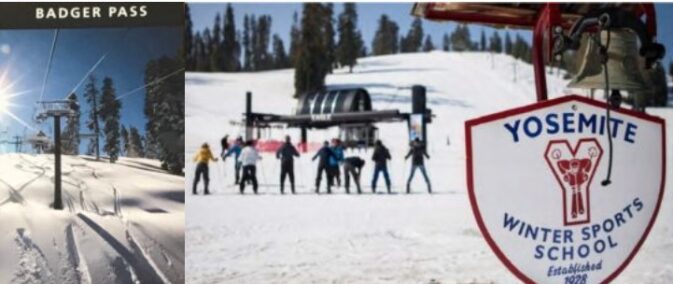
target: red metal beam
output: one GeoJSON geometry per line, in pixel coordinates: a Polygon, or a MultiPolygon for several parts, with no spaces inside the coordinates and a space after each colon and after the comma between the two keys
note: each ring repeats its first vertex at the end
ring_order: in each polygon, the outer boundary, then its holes
{"type": "Polygon", "coordinates": [[[558,13],[558,6],[553,7],[558,4],[547,4],[538,16],[536,23],[533,30],[532,59],[536,89],[536,96],[538,101],[543,101],[548,99],[545,70],[545,53],[549,50],[545,50],[544,43],[545,35],[549,36],[551,35],[550,30],[551,15],[554,11],[558,13]]]}
{"type": "Polygon", "coordinates": [[[640,6],[642,10],[646,17],[646,23],[648,31],[652,37],[656,37],[657,33],[656,15],[655,8],[653,3],[642,3],[640,6]]]}
{"type": "Polygon", "coordinates": [[[484,24],[507,25],[526,27],[531,27],[535,25],[536,21],[535,17],[511,17],[490,15],[486,16],[482,14],[476,13],[469,14],[465,13],[461,13],[443,10],[438,10],[432,9],[433,3],[429,3],[429,4],[425,17],[429,19],[438,20],[448,20],[484,24]]]}

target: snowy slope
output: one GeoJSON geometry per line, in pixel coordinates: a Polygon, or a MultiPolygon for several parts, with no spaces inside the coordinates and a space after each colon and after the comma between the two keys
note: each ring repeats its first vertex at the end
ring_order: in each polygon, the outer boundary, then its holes
{"type": "MultiPolygon", "coordinates": [[[[466,194],[465,169],[464,120],[535,101],[532,67],[507,56],[482,53],[456,53],[432,52],[362,58],[352,74],[341,68],[327,77],[328,87],[358,86],[367,89],[373,99],[374,108],[410,111],[410,85],[423,84],[428,90],[428,105],[436,116],[428,131],[430,159],[427,164],[435,195],[427,196],[420,176],[411,185],[416,194],[346,196],[341,188],[333,196],[311,194],[316,165],[309,160],[312,153],[304,154],[295,165],[299,196],[279,196],[278,182],[279,162],[267,153],[258,167],[258,177],[262,180],[261,196],[239,196],[233,186],[232,161],[211,165],[213,196],[187,196],[187,281],[199,283],[217,281],[244,282],[335,282],[342,283],[403,282],[428,282],[433,279],[445,282],[517,282],[485,244],[474,221],[466,194]]],[[[201,143],[208,142],[219,153],[219,140],[223,135],[238,136],[243,130],[231,121],[240,121],[244,107],[246,90],[253,92],[253,111],[291,114],[296,103],[291,97],[293,90],[293,69],[253,73],[217,74],[188,73],[186,78],[187,158],[191,157],[201,143]]],[[[668,203],[664,201],[661,216],[642,252],[622,276],[621,280],[664,282],[673,276],[673,265],[654,260],[673,251],[668,222],[673,215],[668,203]]],[[[393,159],[390,168],[394,191],[403,191],[409,167],[402,157],[407,149],[406,124],[379,124],[381,140],[391,149],[393,159]]],[[[555,70],[547,76],[550,98],[569,93],[561,76],[555,70]]],[[[297,141],[299,134],[296,129],[273,129],[264,138],[279,139],[288,133],[297,141]]],[[[309,132],[310,142],[319,142],[337,135],[335,130],[309,132]]],[[[368,162],[363,170],[363,190],[369,194],[372,165],[368,162]]],[[[673,122],[673,113],[669,108],[652,111],[673,122]]],[[[359,155],[368,161],[372,152],[349,152],[345,155],[359,155]]],[[[191,186],[193,165],[187,164],[188,190],[191,186]]]]}
{"type": "Polygon", "coordinates": [[[159,166],[159,161],[123,158],[116,164],[95,161],[90,157],[64,156],[62,161],[63,169],[63,199],[65,210],[55,211],[49,207],[53,200],[53,155],[1,154],[0,159],[0,210],[0,283],[131,283],[136,280],[145,283],[180,283],[184,281],[184,199],[182,193],[184,179],[164,173],[159,166]]]}

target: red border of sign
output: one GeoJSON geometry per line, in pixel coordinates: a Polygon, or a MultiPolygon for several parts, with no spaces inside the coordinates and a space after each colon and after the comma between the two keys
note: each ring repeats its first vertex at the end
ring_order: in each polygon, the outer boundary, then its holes
{"type": "Polygon", "coordinates": [[[564,195],[563,202],[563,220],[565,226],[583,224],[590,223],[591,217],[590,210],[591,212],[590,199],[591,191],[589,187],[592,181],[597,169],[600,164],[600,161],[603,155],[603,150],[600,144],[596,138],[592,137],[593,138],[583,138],[578,140],[574,149],[570,144],[570,143],[567,139],[559,140],[550,140],[546,148],[544,157],[546,162],[552,170],[555,177],[561,189],[561,193],[564,195]],[[553,143],[561,143],[565,144],[570,151],[573,156],[574,157],[579,149],[580,143],[588,141],[594,141],[600,150],[600,154],[597,159],[596,164],[587,182],[587,189],[586,193],[587,207],[586,209],[587,213],[587,220],[583,221],[567,222],[567,206],[564,189],[564,185],[554,168],[548,156],[550,148],[553,143]]]}
{"type": "MultiPolygon", "coordinates": [[[[576,95],[571,95],[544,101],[525,106],[504,111],[465,121],[466,156],[467,180],[468,193],[472,210],[480,230],[491,249],[512,273],[522,281],[526,283],[535,283],[532,279],[528,278],[525,274],[515,267],[512,263],[499,248],[490,235],[486,228],[476,202],[476,198],[474,194],[472,164],[472,145],[471,128],[477,125],[519,114],[528,112],[572,101],[576,101],[602,108],[608,107],[605,103],[576,95]]],[[[639,250],[647,237],[657,217],[663,197],[665,183],[666,165],[666,151],[665,142],[666,138],[665,121],[661,118],[634,111],[623,109],[616,109],[615,112],[635,117],[652,122],[660,124],[662,128],[662,178],[658,200],[652,218],[643,235],[625,261],[611,274],[601,283],[608,283],[618,276],[630,262],[639,250]]]]}

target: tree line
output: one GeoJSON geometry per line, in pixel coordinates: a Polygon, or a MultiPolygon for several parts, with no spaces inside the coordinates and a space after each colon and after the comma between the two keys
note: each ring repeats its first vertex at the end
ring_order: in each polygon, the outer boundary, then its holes
{"type": "Polygon", "coordinates": [[[296,85],[298,93],[315,89],[314,86],[324,84],[324,76],[336,68],[347,65],[351,71],[357,62],[357,58],[366,54],[361,34],[357,27],[357,11],[355,3],[344,3],[343,12],[335,17],[333,3],[305,3],[300,16],[295,12],[289,34],[290,41],[287,50],[285,44],[278,34],[271,34],[272,19],[270,15],[244,15],[242,30],[236,27],[234,11],[230,4],[226,6],[224,13],[217,13],[212,26],[194,33],[188,4],[185,10],[186,14],[185,37],[183,46],[187,71],[208,72],[221,72],[258,71],[285,68],[296,68],[296,85]]]}
{"type": "Polygon", "coordinates": [[[96,76],[92,74],[87,79],[82,95],[89,107],[85,113],[80,112],[79,100],[75,92],[67,98],[75,111],[75,116],[68,117],[62,133],[61,152],[67,155],[79,155],[81,138],[89,138],[85,154],[95,156],[99,161],[101,147],[108,157],[110,163],[115,163],[120,156],[160,159],[163,169],[175,174],[181,174],[184,164],[184,72],[175,72],[184,68],[184,60],[166,56],[149,61],[146,65],[144,78],[145,86],[144,114],[147,120],[144,135],[136,126],[126,126],[121,124],[121,109],[122,105],[112,78],[105,76],[100,84],[96,76]],[[85,128],[90,133],[82,134],[80,122],[82,114],[86,115],[85,128]]]}
{"type": "Polygon", "coordinates": [[[272,20],[270,15],[244,15],[242,31],[236,24],[233,7],[228,3],[223,13],[217,13],[212,26],[200,31],[194,32],[188,4],[185,10],[186,21],[183,47],[187,71],[208,72],[224,72],[257,71],[296,67],[303,57],[313,58],[316,54],[307,54],[320,49],[324,56],[324,64],[329,72],[339,66],[354,66],[358,56],[362,54],[363,43],[357,25],[357,12],[354,3],[345,3],[343,12],[335,19],[332,3],[322,4],[305,4],[300,20],[296,11],[293,17],[293,23],[289,32],[290,41],[287,48],[279,34],[271,34],[272,20]],[[315,38],[307,36],[315,34],[315,38]]]}
{"type": "MultiPolygon", "coordinates": [[[[487,39],[485,32],[482,29],[479,41],[473,41],[469,30],[467,24],[458,24],[452,32],[444,34],[441,41],[441,48],[445,51],[454,51],[458,52],[469,51],[478,51],[487,52],[504,53],[527,62],[531,62],[531,45],[517,33],[513,39],[508,31],[503,38],[498,31],[494,31],[487,39]]],[[[372,41],[372,55],[383,55],[400,53],[419,52],[421,51],[426,52],[438,49],[435,45],[430,35],[425,35],[424,33],[422,20],[418,18],[414,19],[406,35],[400,35],[398,24],[384,14],[378,19],[378,27],[372,41]]]]}

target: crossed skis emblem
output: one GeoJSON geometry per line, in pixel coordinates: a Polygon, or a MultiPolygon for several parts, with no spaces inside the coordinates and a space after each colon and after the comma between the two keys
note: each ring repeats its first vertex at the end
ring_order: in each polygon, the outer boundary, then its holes
{"type": "Polygon", "coordinates": [[[590,185],[593,177],[603,153],[601,146],[595,138],[587,138],[579,140],[573,149],[567,140],[553,140],[549,142],[545,154],[545,158],[548,164],[561,187],[563,201],[564,221],[564,225],[570,225],[581,224],[590,222],[590,185]]]}

